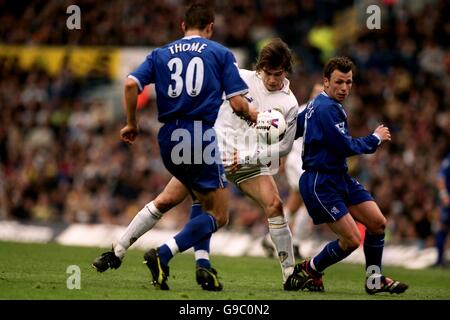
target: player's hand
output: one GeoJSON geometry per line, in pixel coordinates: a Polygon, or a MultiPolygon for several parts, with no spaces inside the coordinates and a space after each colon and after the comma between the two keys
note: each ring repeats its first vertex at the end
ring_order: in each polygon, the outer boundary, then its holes
{"type": "Polygon", "coordinates": [[[381,142],[386,141],[391,141],[391,135],[388,127],[386,127],[382,124],[375,129],[374,134],[376,134],[381,138],[381,142]]]}
{"type": "Polygon", "coordinates": [[[131,145],[133,144],[139,132],[137,125],[134,125],[128,124],[120,130],[120,136],[121,140],[131,145]]]}

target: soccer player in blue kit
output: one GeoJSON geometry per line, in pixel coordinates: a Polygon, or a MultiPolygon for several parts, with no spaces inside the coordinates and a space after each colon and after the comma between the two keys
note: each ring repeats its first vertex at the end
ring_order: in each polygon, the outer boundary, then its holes
{"type": "Polygon", "coordinates": [[[163,290],[168,290],[169,261],[176,253],[185,251],[227,223],[229,193],[213,127],[223,100],[223,93],[235,113],[250,122],[255,122],[258,114],[255,109],[251,108],[243,96],[249,89],[240,76],[235,59],[231,51],[216,42],[209,40],[213,33],[214,13],[208,6],[193,3],[186,11],[182,25],[184,37],[152,51],[138,68],[128,76],[125,86],[127,124],[120,132],[121,138],[128,143],[133,143],[138,133],[138,127],[136,115],[136,103],[138,94],[148,84],[155,83],[157,98],[158,120],[164,124],[157,135],[162,159],[167,170],[187,187],[192,197],[200,202],[203,210],[199,215],[189,221],[175,237],[157,249],[152,249],[145,253],[144,258],[153,278],[153,284],[163,290]]]}
{"type": "Polygon", "coordinates": [[[445,266],[445,246],[448,234],[450,227],[450,152],[442,162],[437,178],[436,185],[439,192],[439,197],[441,205],[441,211],[440,228],[436,235],[436,246],[438,253],[437,260],[434,266],[445,266]]]}
{"type": "Polygon", "coordinates": [[[360,246],[361,236],[356,223],[357,220],[367,228],[364,241],[364,251],[366,262],[366,277],[365,288],[367,293],[372,294],[381,292],[402,293],[409,287],[405,284],[382,275],[382,256],[384,243],[386,220],[373,198],[366,189],[347,173],[348,169],[346,158],[354,155],[374,153],[382,142],[391,140],[389,129],[380,124],[371,135],[355,139],[348,134],[347,115],[342,104],[350,92],[353,82],[354,63],[346,57],[336,57],[329,60],[324,68],[324,90],[311,101],[297,119],[297,136],[303,136],[304,141],[302,158],[304,172],[299,181],[300,191],[309,214],[316,225],[326,223],[339,238],[327,244],[320,253],[311,259],[296,265],[296,271],[308,279],[306,287],[311,291],[324,291],[322,275],[326,268],[344,259],[360,246]]]}

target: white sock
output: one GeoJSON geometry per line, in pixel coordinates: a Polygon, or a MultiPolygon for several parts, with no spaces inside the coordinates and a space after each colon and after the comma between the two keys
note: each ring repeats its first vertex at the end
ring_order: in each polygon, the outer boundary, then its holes
{"type": "Polygon", "coordinates": [[[123,235],[114,247],[115,255],[121,259],[123,259],[127,249],[140,237],[146,232],[152,229],[154,226],[163,215],[156,207],[153,201],[146,205],[138,212],[126,229],[123,235]]]}
{"type": "Polygon", "coordinates": [[[209,259],[209,255],[208,251],[204,250],[196,250],[194,254],[195,254],[195,259],[196,261],[202,259],[207,260],[211,260],[209,259]]]}
{"type": "Polygon", "coordinates": [[[314,258],[311,259],[309,264],[311,268],[315,271],[317,271],[314,263],[314,258]]]}
{"type": "Polygon", "coordinates": [[[173,238],[164,244],[168,246],[172,254],[172,256],[174,256],[179,252],[179,248],[177,244],[175,239],[173,238]]]}
{"type": "Polygon", "coordinates": [[[273,243],[274,243],[277,254],[279,258],[282,270],[283,282],[285,282],[289,275],[291,275],[294,269],[294,265],[295,263],[292,244],[292,235],[286,220],[284,216],[279,216],[268,219],[269,227],[269,232],[273,243]]]}

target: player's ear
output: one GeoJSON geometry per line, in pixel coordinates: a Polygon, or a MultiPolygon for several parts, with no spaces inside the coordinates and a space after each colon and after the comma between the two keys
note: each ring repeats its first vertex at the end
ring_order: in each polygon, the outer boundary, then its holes
{"type": "Polygon", "coordinates": [[[323,84],[324,88],[328,88],[329,86],[329,79],[326,77],[324,77],[323,80],[323,84]]]}
{"type": "Polygon", "coordinates": [[[206,33],[210,36],[208,37],[212,37],[213,33],[214,26],[214,22],[209,23],[206,27],[206,31],[205,29],[206,33]]]}
{"type": "Polygon", "coordinates": [[[181,24],[181,28],[184,34],[186,31],[186,26],[184,21],[182,21],[181,24]]]}

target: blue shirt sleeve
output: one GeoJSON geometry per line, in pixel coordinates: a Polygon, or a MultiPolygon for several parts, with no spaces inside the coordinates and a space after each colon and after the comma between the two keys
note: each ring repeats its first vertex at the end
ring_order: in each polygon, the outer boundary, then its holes
{"type": "Polygon", "coordinates": [[[377,137],[371,134],[365,137],[358,138],[354,138],[349,135],[344,125],[342,126],[344,120],[340,114],[341,112],[336,106],[330,105],[325,108],[321,108],[319,112],[319,120],[324,134],[324,138],[328,146],[336,152],[346,157],[348,157],[359,154],[366,154],[373,153],[376,151],[379,141],[377,137]]]}
{"type": "Polygon", "coordinates": [[[146,57],[145,61],[138,66],[138,68],[129,74],[128,77],[129,78],[133,79],[137,84],[139,88],[139,93],[143,90],[145,86],[151,83],[154,83],[154,73],[153,69],[154,63],[154,59],[155,49],[154,51],[146,57]]]}
{"type": "Polygon", "coordinates": [[[295,137],[294,139],[298,139],[298,138],[303,136],[304,132],[305,117],[307,108],[305,108],[302,112],[298,113],[297,118],[297,125],[295,137]]]}
{"type": "Polygon", "coordinates": [[[248,92],[248,87],[242,79],[239,74],[238,66],[234,56],[231,51],[227,50],[226,49],[224,65],[223,84],[224,91],[227,99],[237,95],[241,95],[248,92]]]}

